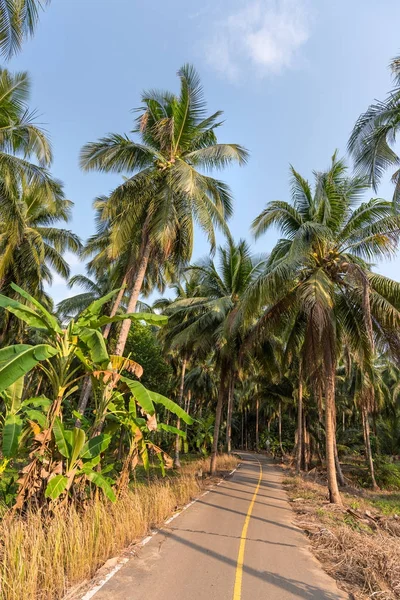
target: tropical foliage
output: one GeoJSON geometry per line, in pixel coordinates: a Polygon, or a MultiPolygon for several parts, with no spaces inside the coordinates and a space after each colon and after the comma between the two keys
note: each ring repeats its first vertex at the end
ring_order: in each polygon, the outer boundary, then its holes
{"type": "MultiPolygon", "coordinates": [[[[26,74],[0,70],[0,296],[1,342],[0,355],[1,441],[0,490],[8,507],[16,512],[39,509],[45,512],[72,505],[83,512],[95,489],[113,502],[136,481],[137,472],[165,474],[167,469],[180,468],[182,456],[188,452],[211,456],[210,471],[215,473],[218,453],[236,447],[265,449],[294,461],[298,472],[320,463],[326,470],[331,502],[341,503],[340,489],[348,480],[347,456],[365,455],[363,483],[376,487],[388,481],[384,456],[400,454],[399,436],[400,284],[376,272],[373,262],[393,257],[398,249],[400,226],[396,192],[393,200],[371,197],[385,168],[399,161],[392,148],[397,126],[396,89],[386,103],[369,109],[357,122],[349,144],[356,161],[355,174],[335,153],[327,170],[314,173],[313,186],[291,166],[291,200],[271,200],[253,221],[252,233],[260,239],[274,227],[281,236],[269,254],[255,255],[245,240],[234,241],[226,225],[234,207],[229,187],[211,173],[233,164],[244,165],[249,155],[241,145],[217,142],[223,112],[208,113],[199,76],[190,64],[179,69],[180,93],[145,91],[131,134],[111,134],[85,145],[80,153],[82,169],[121,173],[125,178],[110,194],[94,199],[96,232],[84,243],[70,230],[59,227],[70,219],[73,203],[65,198],[62,184],[49,173],[52,156],[47,136],[35,123],[35,115],[29,108],[29,80],[26,74]],[[47,287],[55,273],[81,292],[62,300],[54,310],[47,287]],[[195,223],[210,242],[210,255],[191,264],[195,223]],[[70,275],[66,250],[86,262],[86,274],[70,275]],[[216,228],[226,239],[217,249],[216,228]],[[149,295],[169,293],[150,304],[149,295]]],[[[0,3],[0,15],[8,10],[10,28],[0,33],[0,46],[9,56],[36,22],[40,3],[0,3]]],[[[397,78],[398,60],[391,65],[397,78]]]]}

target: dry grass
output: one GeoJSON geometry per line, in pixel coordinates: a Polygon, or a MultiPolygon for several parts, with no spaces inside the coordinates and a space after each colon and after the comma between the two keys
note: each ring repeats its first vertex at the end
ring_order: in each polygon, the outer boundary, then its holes
{"type": "Polygon", "coordinates": [[[289,477],[285,482],[294,509],[297,514],[297,524],[308,533],[314,553],[322,563],[326,571],[336,579],[341,587],[351,594],[354,599],[361,600],[372,598],[382,600],[394,600],[400,597],[400,520],[395,516],[386,516],[375,507],[373,494],[363,494],[356,490],[352,493],[343,494],[344,508],[336,507],[329,504],[326,497],[326,488],[317,483],[312,483],[296,477],[289,477]]]}
{"type": "MultiPolygon", "coordinates": [[[[99,567],[109,558],[119,553],[131,543],[147,534],[151,529],[161,524],[176,508],[185,504],[198,495],[205,484],[198,476],[200,470],[207,471],[208,461],[198,460],[184,465],[179,475],[161,480],[156,480],[148,484],[142,484],[129,491],[114,504],[101,498],[93,501],[83,514],[79,514],[73,507],[43,522],[40,513],[28,514],[24,519],[18,518],[10,522],[3,521],[0,525],[1,544],[0,549],[0,600],[60,600],[69,588],[91,578],[99,567]]],[[[220,456],[217,467],[219,471],[230,470],[237,465],[237,458],[230,456],[220,456]]]]}

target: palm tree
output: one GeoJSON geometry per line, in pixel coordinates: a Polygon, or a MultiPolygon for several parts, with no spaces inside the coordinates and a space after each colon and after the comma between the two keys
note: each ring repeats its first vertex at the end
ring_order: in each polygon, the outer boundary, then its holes
{"type": "MultiPolygon", "coordinates": [[[[198,276],[198,286],[194,297],[178,301],[171,305],[170,310],[179,324],[171,330],[172,343],[174,347],[190,344],[194,350],[201,350],[206,355],[214,350],[220,376],[211,461],[211,472],[215,473],[220,428],[223,405],[226,398],[233,398],[232,393],[237,371],[239,350],[243,334],[243,326],[240,310],[240,301],[248,287],[259,272],[264,260],[253,257],[246,242],[242,240],[236,244],[229,238],[225,247],[218,248],[220,263],[218,268],[211,258],[207,258],[190,268],[198,276]]],[[[232,414],[230,405],[228,415],[232,414]]]]}
{"type": "Polygon", "coordinates": [[[30,89],[30,81],[26,72],[12,74],[6,69],[0,69],[0,180],[3,188],[6,181],[17,181],[23,176],[36,183],[42,182],[51,179],[44,167],[50,165],[52,157],[50,144],[44,131],[35,124],[36,113],[29,110],[28,104],[30,89]],[[39,166],[27,161],[31,156],[39,161],[39,166]]]}
{"type": "Polygon", "coordinates": [[[328,482],[331,502],[341,503],[335,472],[335,386],[337,358],[344,339],[352,352],[363,357],[364,365],[371,362],[374,351],[371,341],[371,333],[376,342],[397,354],[400,326],[400,284],[387,278],[372,272],[369,261],[377,257],[394,255],[397,247],[400,217],[393,212],[393,203],[379,199],[372,199],[354,208],[369,185],[366,177],[347,177],[345,164],[334,155],[330,169],[326,173],[315,173],[315,190],[313,194],[308,183],[292,168],[292,202],[272,201],[252,224],[257,237],[275,224],[286,237],[279,240],[271,255],[266,269],[249,291],[246,298],[247,310],[257,311],[265,307],[254,334],[267,337],[279,323],[291,321],[296,322],[295,336],[305,336],[302,348],[302,361],[305,373],[317,389],[322,386],[325,394],[325,424],[328,482]]]}
{"type": "MultiPolygon", "coordinates": [[[[201,172],[205,169],[220,169],[233,162],[244,164],[247,159],[247,151],[235,144],[218,144],[215,131],[220,124],[221,111],[208,116],[200,80],[193,66],[185,65],[178,73],[181,83],[180,96],[167,92],[153,91],[144,93],[135,128],[132,133],[139,137],[139,142],[126,135],[112,134],[84,147],[81,153],[81,166],[85,170],[125,173],[131,176],[112,193],[107,218],[111,221],[112,230],[111,237],[114,252],[124,251],[127,244],[132,244],[132,233],[136,232],[138,251],[135,278],[127,308],[128,313],[134,312],[152,254],[156,252],[156,259],[164,260],[174,253],[181,259],[181,265],[190,260],[192,252],[194,221],[198,223],[208,236],[211,246],[215,246],[214,225],[225,227],[225,220],[232,212],[232,200],[228,187],[220,181],[201,172]]],[[[123,351],[131,322],[127,319],[122,325],[116,351],[120,356],[123,351]]]]}
{"type": "MultiPolygon", "coordinates": [[[[60,220],[66,222],[70,219],[72,203],[64,197],[61,184],[56,181],[39,184],[30,184],[23,178],[20,184],[0,194],[0,288],[3,294],[14,296],[14,292],[9,286],[13,282],[22,287],[37,299],[46,299],[44,284],[52,284],[53,272],[67,279],[69,275],[69,267],[62,254],[67,250],[78,252],[81,247],[79,238],[70,231],[56,226],[60,220]]],[[[2,336],[7,335],[14,320],[7,315],[7,323],[3,322],[2,336]]]]}
{"type": "Polygon", "coordinates": [[[65,199],[61,184],[57,181],[53,181],[51,186],[47,184],[39,185],[29,184],[24,178],[19,186],[0,196],[0,287],[3,291],[11,282],[15,282],[33,295],[41,294],[44,282],[51,284],[53,278],[52,271],[67,279],[69,275],[69,267],[62,255],[66,250],[77,252],[82,248],[79,238],[69,230],[61,229],[55,225],[60,221],[69,222],[73,202],[65,199]]]}
{"type": "Polygon", "coordinates": [[[376,191],[384,173],[387,169],[392,167],[396,169],[392,177],[392,181],[395,185],[394,198],[397,204],[400,199],[400,172],[398,168],[400,158],[393,148],[400,125],[400,57],[396,57],[391,62],[390,66],[395,86],[384,101],[377,101],[369,106],[367,110],[361,114],[356,123],[351,134],[348,145],[349,151],[355,160],[355,167],[359,172],[367,175],[375,191],[376,191]]]}
{"type": "Polygon", "coordinates": [[[0,0],[0,50],[2,55],[7,59],[11,58],[15,53],[21,49],[22,43],[25,38],[33,34],[39,18],[39,13],[45,4],[49,4],[51,0],[0,0]]]}

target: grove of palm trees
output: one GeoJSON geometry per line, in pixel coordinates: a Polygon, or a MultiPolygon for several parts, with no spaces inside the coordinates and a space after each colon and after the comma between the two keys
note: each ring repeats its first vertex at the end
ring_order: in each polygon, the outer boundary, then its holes
{"type": "MultiPolygon", "coordinates": [[[[0,518],[0,598],[7,600],[55,600],[92,575],[100,565],[199,493],[204,481],[234,467],[242,451],[265,455],[286,473],[317,486],[324,503],[344,512],[355,498],[368,498],[391,516],[400,510],[400,282],[381,274],[381,265],[397,256],[400,239],[399,179],[396,137],[399,120],[399,57],[391,61],[394,88],[383,101],[373,101],[349,131],[348,154],[325,156],[326,170],[303,173],[288,165],[287,197],[276,200],[263,189],[264,209],[258,214],[252,210],[252,227],[236,239],[228,227],[238,199],[223,178],[235,164],[245,170],[253,154],[236,139],[225,141],[223,110],[210,113],[198,70],[188,63],[180,67],[169,91],[155,87],[134,99],[134,114],[126,114],[126,130],[108,133],[99,125],[98,138],[87,140],[77,159],[83,172],[118,174],[121,183],[93,199],[93,234],[82,240],[68,225],[76,208],[53,169],[50,137],[31,106],[29,73],[10,70],[7,61],[20,50],[48,3],[25,1],[0,2],[0,47],[4,63],[0,70],[0,518]],[[73,292],[56,304],[52,298],[52,278],[61,276],[73,292]],[[379,184],[386,174],[392,177],[393,196],[381,198],[379,184]],[[72,275],[68,259],[73,254],[87,274],[72,275]],[[199,258],[195,249],[199,235],[208,243],[208,255],[199,258]],[[123,531],[123,519],[130,523],[130,531],[123,531]],[[279,235],[271,251],[269,241],[279,235]]],[[[366,584],[357,598],[398,598],[400,584],[388,580],[366,584]]],[[[356,534],[368,536],[375,532],[354,520],[356,534]]]]}

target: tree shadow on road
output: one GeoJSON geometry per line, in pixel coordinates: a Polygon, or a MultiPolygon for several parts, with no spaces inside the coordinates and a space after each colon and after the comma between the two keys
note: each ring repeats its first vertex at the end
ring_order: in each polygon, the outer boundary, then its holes
{"type": "MultiPolygon", "coordinates": [[[[339,593],[334,593],[327,591],[320,587],[301,581],[276,574],[266,570],[259,570],[247,565],[243,565],[243,572],[259,580],[261,580],[273,586],[290,593],[295,598],[301,598],[307,600],[337,600],[340,598],[339,593]]],[[[173,539],[178,543],[188,547],[207,556],[231,566],[236,570],[236,560],[232,559],[201,545],[181,537],[173,532],[169,531],[164,534],[173,539]]]]}

